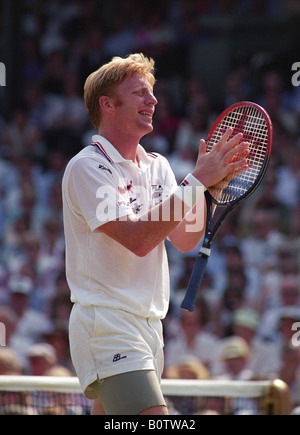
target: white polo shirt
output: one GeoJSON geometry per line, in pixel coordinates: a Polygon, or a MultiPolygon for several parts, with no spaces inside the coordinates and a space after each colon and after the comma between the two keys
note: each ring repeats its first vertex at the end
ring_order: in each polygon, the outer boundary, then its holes
{"type": "Polygon", "coordinates": [[[143,258],[137,256],[103,233],[93,231],[105,223],[117,218],[124,219],[130,214],[141,215],[171,194],[177,186],[174,174],[165,158],[157,154],[147,153],[139,144],[138,149],[140,168],[129,160],[124,159],[116,149],[103,137],[96,135],[93,139],[93,145],[87,146],[71,159],[66,168],[62,183],[65,237],[66,243],[66,270],[72,301],[85,306],[96,305],[121,309],[148,318],[164,318],[167,312],[169,300],[169,271],[164,241],[143,258]]]}

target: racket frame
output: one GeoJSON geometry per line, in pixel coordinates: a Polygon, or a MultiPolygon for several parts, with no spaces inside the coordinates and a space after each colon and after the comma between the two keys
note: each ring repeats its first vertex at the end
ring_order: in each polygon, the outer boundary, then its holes
{"type": "MultiPolygon", "coordinates": [[[[267,126],[268,132],[266,152],[263,163],[259,171],[253,184],[246,192],[235,199],[224,203],[221,203],[212,196],[208,189],[205,193],[206,204],[207,208],[206,225],[203,243],[197,255],[195,264],[185,296],[181,305],[181,308],[191,311],[194,309],[197,294],[205,271],[206,265],[210,255],[210,250],[213,242],[224,220],[233,209],[252,194],[257,189],[263,178],[268,166],[272,150],[273,138],[273,129],[271,120],[267,112],[262,107],[255,103],[247,101],[243,101],[230,106],[221,113],[214,123],[207,137],[207,143],[212,138],[216,130],[224,118],[232,111],[241,106],[250,106],[260,111],[264,116],[267,126]],[[213,225],[213,215],[212,205],[214,204],[219,207],[226,208],[213,225]]],[[[209,153],[211,148],[207,149],[209,153]]]]}

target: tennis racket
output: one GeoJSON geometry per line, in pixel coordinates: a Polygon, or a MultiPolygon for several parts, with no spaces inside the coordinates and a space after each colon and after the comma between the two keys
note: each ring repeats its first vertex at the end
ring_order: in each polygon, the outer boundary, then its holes
{"type": "Polygon", "coordinates": [[[185,296],[180,307],[193,312],[198,293],[205,271],[210,254],[211,246],[222,223],[229,213],[240,203],[256,190],[262,180],[268,165],[271,155],[273,139],[273,129],[271,119],[265,110],[257,104],[247,101],[234,104],[229,107],[217,118],[208,135],[207,142],[207,152],[210,152],[212,148],[229,128],[234,129],[229,139],[240,133],[244,133],[241,141],[249,143],[249,154],[247,158],[248,167],[245,171],[233,178],[226,178],[216,185],[208,188],[205,194],[207,209],[206,225],[203,244],[197,256],[185,296]],[[213,204],[225,208],[221,213],[214,221],[213,204]]]}

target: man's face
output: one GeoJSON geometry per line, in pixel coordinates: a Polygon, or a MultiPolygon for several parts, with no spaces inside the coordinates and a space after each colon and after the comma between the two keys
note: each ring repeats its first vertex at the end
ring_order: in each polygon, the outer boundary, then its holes
{"type": "Polygon", "coordinates": [[[135,132],[141,137],[149,133],[153,130],[152,120],[157,100],[153,94],[153,88],[149,82],[144,78],[135,73],[135,75],[124,80],[118,87],[115,97],[111,98],[115,106],[115,114],[118,125],[123,130],[123,134],[135,132]]]}

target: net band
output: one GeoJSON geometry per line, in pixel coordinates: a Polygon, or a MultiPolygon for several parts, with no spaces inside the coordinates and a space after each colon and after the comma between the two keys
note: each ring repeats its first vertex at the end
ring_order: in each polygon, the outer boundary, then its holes
{"type": "MultiPolygon", "coordinates": [[[[199,395],[208,396],[224,395],[228,397],[258,397],[263,395],[270,385],[270,381],[234,381],[212,380],[180,380],[162,379],[162,390],[164,395],[171,396],[195,396],[199,395]]],[[[81,393],[82,391],[77,377],[28,376],[0,376],[0,391],[44,391],[70,393],[81,393]]]]}
{"type": "MultiPolygon", "coordinates": [[[[162,391],[170,409],[170,414],[191,415],[213,411],[220,415],[230,415],[235,414],[286,415],[291,412],[289,387],[282,380],[266,381],[197,380],[162,379],[162,391]]],[[[9,376],[0,376],[0,415],[91,415],[92,401],[84,397],[77,377],[9,376]]]]}

